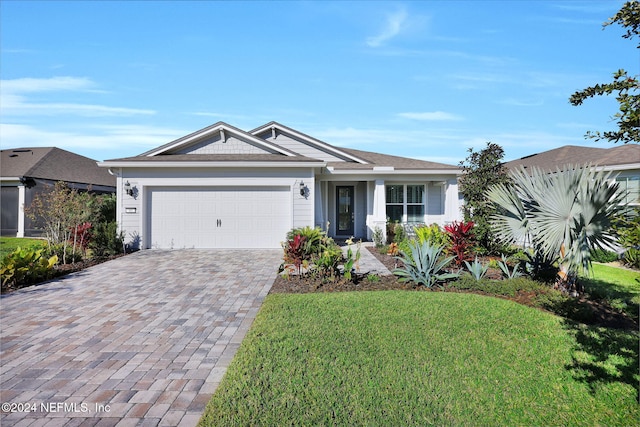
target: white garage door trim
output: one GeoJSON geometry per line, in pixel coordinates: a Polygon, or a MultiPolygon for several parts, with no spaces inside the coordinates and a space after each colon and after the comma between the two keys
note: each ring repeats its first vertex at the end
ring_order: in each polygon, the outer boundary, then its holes
{"type": "Polygon", "coordinates": [[[181,187],[149,187],[145,189],[147,206],[146,247],[170,249],[187,248],[279,248],[292,224],[292,199],[290,186],[223,186],[181,187]]]}

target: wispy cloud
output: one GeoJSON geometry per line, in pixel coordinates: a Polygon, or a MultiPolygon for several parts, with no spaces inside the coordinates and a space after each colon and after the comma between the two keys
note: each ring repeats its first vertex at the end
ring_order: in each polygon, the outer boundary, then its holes
{"type": "Polygon", "coordinates": [[[404,118],[421,121],[455,121],[462,120],[462,117],[449,113],[441,111],[436,111],[434,112],[412,112],[398,113],[397,116],[404,118]]]}
{"type": "Polygon", "coordinates": [[[119,150],[118,156],[134,155],[151,147],[159,146],[188,133],[185,129],[180,129],[134,125],[126,125],[100,126],[81,128],[76,128],[72,131],[63,129],[40,128],[35,126],[3,123],[0,127],[0,133],[3,147],[36,147],[41,146],[45,147],[54,146],[74,151],[80,149],[103,150],[119,150]]]}
{"type": "Polygon", "coordinates": [[[377,35],[367,38],[366,42],[369,47],[379,47],[395,37],[402,32],[407,20],[408,15],[405,9],[400,9],[400,10],[387,16],[385,24],[381,31],[377,35]]]}
{"type": "Polygon", "coordinates": [[[12,94],[19,93],[23,93],[61,91],[80,91],[92,89],[96,86],[92,80],[84,77],[58,76],[49,78],[24,78],[4,80],[0,81],[3,93],[8,93],[12,94]]]}
{"type": "Polygon", "coordinates": [[[32,94],[43,93],[83,92],[94,93],[106,93],[98,89],[96,84],[90,79],[82,77],[72,77],[65,76],[42,79],[34,78],[24,78],[0,81],[2,89],[2,96],[0,100],[0,108],[5,116],[64,115],[75,115],[89,117],[112,116],[155,115],[154,110],[107,106],[87,103],[50,102],[32,102],[29,98],[32,94]]]}

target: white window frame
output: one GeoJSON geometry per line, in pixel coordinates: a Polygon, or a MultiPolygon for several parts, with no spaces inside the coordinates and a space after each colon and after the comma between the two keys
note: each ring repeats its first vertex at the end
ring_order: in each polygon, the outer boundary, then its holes
{"type": "MultiPolygon", "coordinates": [[[[385,183],[385,214],[388,206],[402,206],[403,213],[402,216],[401,223],[406,224],[415,224],[424,223],[427,210],[427,196],[428,188],[426,184],[422,183],[385,183]],[[387,187],[391,186],[402,186],[403,191],[402,192],[403,197],[402,199],[402,203],[397,203],[386,201],[387,187]],[[408,203],[408,186],[418,186],[422,187],[422,203],[408,203]],[[422,206],[422,216],[421,220],[409,223],[408,218],[408,206],[422,206]]],[[[387,220],[391,220],[388,216],[387,220]]]]}

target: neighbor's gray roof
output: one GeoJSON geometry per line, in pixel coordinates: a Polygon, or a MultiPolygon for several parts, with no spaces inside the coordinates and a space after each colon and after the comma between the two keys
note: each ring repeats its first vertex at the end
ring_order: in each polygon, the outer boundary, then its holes
{"type": "Polygon", "coordinates": [[[116,187],[116,177],[109,174],[106,169],[98,167],[95,160],[55,147],[34,147],[32,148],[17,148],[1,150],[0,171],[0,177],[26,177],[68,182],[99,185],[116,187]]]}
{"type": "Polygon", "coordinates": [[[567,145],[551,150],[527,156],[517,160],[510,161],[505,164],[509,169],[523,166],[529,169],[536,167],[545,170],[555,170],[566,165],[581,165],[590,164],[600,166],[616,166],[640,163],[640,144],[627,144],[607,149],[567,145]]]}

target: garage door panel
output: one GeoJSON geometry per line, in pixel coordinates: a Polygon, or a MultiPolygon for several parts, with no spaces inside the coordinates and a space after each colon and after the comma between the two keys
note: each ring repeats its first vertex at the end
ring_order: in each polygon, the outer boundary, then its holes
{"type": "Polygon", "coordinates": [[[278,248],[290,226],[291,222],[291,200],[289,187],[266,187],[262,188],[248,187],[179,187],[175,188],[148,188],[148,246],[166,248],[278,248]]]}

